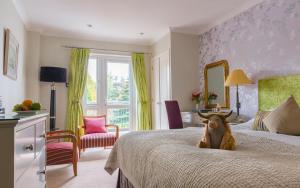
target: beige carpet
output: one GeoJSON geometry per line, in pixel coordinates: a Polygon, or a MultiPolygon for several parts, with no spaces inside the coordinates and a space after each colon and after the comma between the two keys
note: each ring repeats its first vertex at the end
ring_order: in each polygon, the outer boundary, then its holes
{"type": "Polygon", "coordinates": [[[110,150],[109,149],[103,150],[105,149],[90,149],[82,153],[80,160],[78,164],[78,176],[76,177],[73,176],[73,172],[72,165],[65,165],[47,166],[47,188],[115,188],[117,180],[117,171],[111,176],[104,170],[104,166],[109,154],[110,150]]]}

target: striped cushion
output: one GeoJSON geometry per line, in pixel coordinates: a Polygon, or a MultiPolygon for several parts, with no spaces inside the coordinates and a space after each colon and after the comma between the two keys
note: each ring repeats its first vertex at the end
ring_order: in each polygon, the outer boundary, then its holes
{"type": "Polygon", "coordinates": [[[100,147],[113,146],[117,138],[116,138],[115,134],[111,133],[94,133],[92,134],[87,134],[83,136],[80,138],[81,142],[81,149],[88,148],[100,147]]]}
{"type": "Polygon", "coordinates": [[[271,112],[269,111],[258,111],[256,115],[256,116],[255,120],[252,126],[253,131],[254,130],[263,131],[269,131],[265,124],[263,123],[263,119],[268,116],[271,112]]]}
{"type": "Polygon", "coordinates": [[[46,147],[47,155],[47,165],[52,165],[65,164],[72,163],[73,151],[73,146],[72,142],[58,142],[56,143],[48,143],[46,147]]]}

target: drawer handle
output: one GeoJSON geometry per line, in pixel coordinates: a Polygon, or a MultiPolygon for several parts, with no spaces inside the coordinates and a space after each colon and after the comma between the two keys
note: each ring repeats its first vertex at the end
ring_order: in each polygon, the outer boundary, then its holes
{"type": "Polygon", "coordinates": [[[43,134],[39,136],[41,137],[39,138],[45,138],[46,137],[45,134],[43,134]]]}
{"type": "Polygon", "coordinates": [[[44,170],[39,171],[37,172],[38,176],[40,174],[46,174],[46,171],[44,170]]]}
{"type": "Polygon", "coordinates": [[[28,144],[30,145],[25,145],[24,148],[24,150],[29,151],[33,151],[34,147],[33,149],[33,144],[28,144]]]}

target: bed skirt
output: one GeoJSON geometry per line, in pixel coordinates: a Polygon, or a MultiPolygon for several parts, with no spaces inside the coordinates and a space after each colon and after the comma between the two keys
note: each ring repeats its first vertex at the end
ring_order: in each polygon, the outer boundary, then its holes
{"type": "Polygon", "coordinates": [[[122,172],[119,168],[118,179],[117,184],[117,188],[134,188],[134,187],[122,172]]]}

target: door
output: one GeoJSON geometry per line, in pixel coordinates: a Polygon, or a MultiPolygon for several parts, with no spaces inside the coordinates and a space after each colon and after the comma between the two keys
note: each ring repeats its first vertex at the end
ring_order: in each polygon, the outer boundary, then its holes
{"type": "Polygon", "coordinates": [[[119,125],[121,128],[126,129],[130,128],[130,124],[133,120],[132,100],[132,96],[131,92],[133,92],[132,86],[131,73],[131,67],[129,61],[124,61],[112,59],[107,59],[105,63],[105,67],[106,73],[105,75],[106,79],[106,89],[104,105],[104,111],[106,112],[108,119],[108,123],[111,124],[119,125]]]}
{"type": "Polygon", "coordinates": [[[160,119],[161,114],[161,110],[160,105],[161,107],[160,94],[160,71],[159,58],[154,58],[152,61],[152,77],[151,81],[152,95],[152,115],[153,121],[152,119],[154,129],[161,129],[161,117],[160,119]]]}
{"type": "Polygon", "coordinates": [[[166,52],[152,59],[152,93],[153,99],[152,97],[153,120],[155,129],[169,129],[168,120],[165,104],[165,100],[170,100],[170,70],[169,55],[169,51],[166,52]]]}
{"type": "Polygon", "coordinates": [[[86,90],[85,95],[85,114],[94,116],[97,115],[107,114],[107,123],[117,125],[123,130],[135,129],[135,91],[133,85],[131,65],[131,60],[130,56],[113,56],[99,55],[95,55],[90,57],[89,61],[88,70],[88,74],[86,90]]]}

